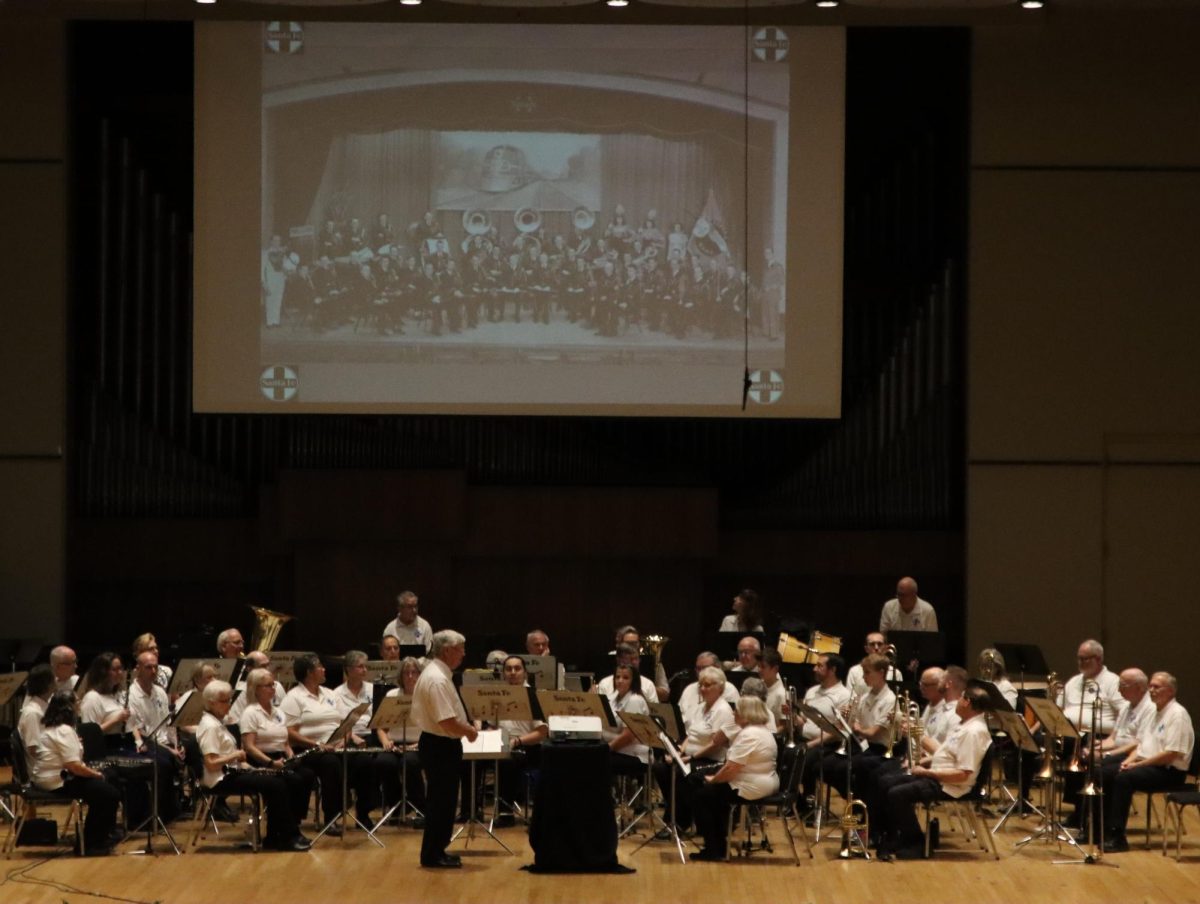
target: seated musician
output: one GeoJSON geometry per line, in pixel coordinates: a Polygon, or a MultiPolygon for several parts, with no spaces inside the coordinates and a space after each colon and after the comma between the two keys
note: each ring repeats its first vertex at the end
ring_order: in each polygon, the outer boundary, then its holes
{"type": "MultiPolygon", "coordinates": [[[[863,678],[863,668],[860,662],[850,667],[845,679],[845,683],[852,695],[865,696],[869,690],[863,678]]],[[[871,632],[865,637],[864,650],[867,655],[877,654],[884,655],[889,648],[885,635],[881,632],[871,632]]],[[[889,669],[887,680],[893,683],[902,679],[900,671],[893,666],[889,669]]]]}
{"type": "MultiPolygon", "coordinates": [[[[522,787],[522,781],[540,766],[541,743],[548,737],[548,725],[540,720],[500,720],[499,726],[512,754],[510,759],[498,761],[501,793],[502,798],[507,796],[508,800],[502,800],[495,824],[502,826],[513,824],[513,814],[510,802],[520,796],[518,792],[522,787]]],[[[519,687],[529,687],[524,661],[519,655],[508,655],[501,663],[503,680],[509,685],[519,687]]]]}
{"type": "Polygon", "coordinates": [[[126,672],[120,657],[113,652],[105,652],[98,655],[92,662],[84,678],[85,691],[80,706],[80,721],[98,723],[104,733],[119,739],[126,731],[125,724],[130,715],[127,705],[126,672]]]}
{"type": "MultiPolygon", "coordinates": [[[[240,724],[241,717],[248,704],[254,701],[254,695],[248,692],[245,677],[238,681],[235,690],[240,691],[234,701],[229,714],[226,718],[226,725],[240,724]]],[[[254,669],[266,669],[274,674],[274,670],[269,656],[264,652],[256,650],[246,655],[244,676],[254,669]]],[[[274,680],[273,702],[275,707],[281,707],[286,691],[282,684],[274,680]]]]}
{"type": "MultiPolygon", "coordinates": [[[[419,810],[423,809],[425,801],[425,785],[417,749],[417,742],[420,732],[413,724],[405,723],[399,727],[386,730],[378,729],[376,733],[380,745],[384,751],[375,758],[376,775],[382,790],[384,811],[388,812],[402,799],[402,780],[407,781],[407,800],[419,810]]],[[[401,662],[399,677],[401,685],[387,693],[386,697],[404,696],[410,699],[422,669],[421,662],[414,657],[406,657],[401,662]]],[[[414,827],[423,828],[423,817],[414,823],[414,827]]]]}
{"type": "Polygon", "coordinates": [[[752,636],[745,636],[740,639],[737,645],[737,662],[730,667],[732,672],[750,672],[757,673],[759,666],[759,660],[762,651],[760,641],[752,636]]]}
{"type": "MultiPolygon", "coordinates": [[[[700,703],[698,680],[686,686],[679,697],[678,706],[681,714],[693,708],[700,703]]],[[[718,656],[710,651],[704,651],[696,656],[694,671],[697,677],[705,668],[712,667],[720,669],[721,662],[718,656]]],[[[739,696],[738,690],[731,683],[726,683],[723,690],[723,697],[732,707],[736,706],[739,696]]]]}
{"type": "Polygon", "coordinates": [[[55,685],[54,692],[74,692],[79,678],[77,674],[77,655],[73,649],[64,645],[59,645],[52,649],[50,655],[50,664],[55,676],[55,685]]]}
{"type": "Polygon", "coordinates": [[[1097,724],[1101,735],[1109,734],[1115,725],[1122,701],[1119,691],[1119,680],[1117,675],[1108,670],[1104,662],[1104,647],[1095,640],[1085,640],[1079,647],[1077,653],[1079,673],[1066,682],[1065,686],[1051,688],[1056,694],[1056,701],[1067,717],[1081,732],[1090,732],[1093,722],[1092,713],[1093,703],[1098,701],[1100,708],[1097,724]],[[1093,691],[1097,685],[1100,691],[1098,697],[1093,691]]]}
{"type": "MultiPolygon", "coordinates": [[[[1156,708],[1148,692],[1149,679],[1141,669],[1131,668],[1122,671],[1119,676],[1119,691],[1125,702],[1120,711],[1113,732],[1097,744],[1096,750],[1101,759],[1099,765],[1103,776],[1108,775],[1109,780],[1119,769],[1120,765],[1136,748],[1146,724],[1153,719],[1156,708]]],[[[1075,806],[1075,811],[1064,824],[1071,828],[1085,829],[1083,802],[1079,795],[1086,773],[1069,773],[1065,777],[1064,794],[1075,806]]]]}
{"type": "Polygon", "coordinates": [[[83,762],[82,744],[74,729],[76,700],[72,693],[57,693],[48,701],[36,747],[31,779],[34,786],[43,791],[61,791],[87,803],[87,813],[84,828],[84,851],[88,856],[107,854],[122,835],[116,827],[116,813],[121,796],[119,790],[105,779],[103,774],[83,762]]]}
{"type": "MultiPolygon", "coordinates": [[[[840,655],[834,654],[820,654],[812,671],[817,682],[806,690],[803,702],[810,707],[819,711],[830,721],[837,725],[836,715],[851,699],[851,692],[842,682],[846,664],[840,655]]],[[[801,734],[806,746],[802,768],[801,785],[804,796],[810,799],[816,792],[816,783],[823,758],[840,746],[839,735],[832,735],[824,731],[815,723],[807,719],[801,712],[795,715],[795,723],[801,734]]]]}
{"type": "Polygon", "coordinates": [[[694,801],[696,827],[704,839],[704,848],[691,854],[691,860],[725,860],[729,807],[738,800],[754,801],[775,793],[780,785],[776,767],[778,744],[765,723],[769,715],[764,703],[756,697],[743,695],[735,718],[740,730],[728,751],[721,769],[704,777],[694,801]]]}
{"type": "Polygon", "coordinates": [[[134,747],[138,753],[151,754],[155,759],[155,768],[159,770],[158,785],[158,815],[166,823],[178,816],[179,803],[174,784],[184,760],[184,749],[180,746],[174,727],[162,724],[171,711],[167,693],[157,680],[158,664],[157,653],[149,648],[138,655],[134,680],[129,689],[128,707],[130,712],[129,726],[133,735],[134,747]]]}
{"type": "MultiPolygon", "coordinates": [[[[549,637],[542,629],[534,629],[526,634],[526,647],[528,655],[539,656],[552,656],[549,637]]],[[[557,665],[557,675],[554,687],[561,689],[565,687],[565,665],[561,661],[557,665]]],[[[546,686],[539,678],[539,684],[544,687],[546,686]]]]}
{"type": "Polygon", "coordinates": [[[386,625],[382,633],[383,638],[389,635],[396,637],[401,644],[410,645],[422,644],[428,652],[430,648],[433,632],[429,622],[418,614],[419,600],[417,594],[410,590],[404,590],[397,597],[397,617],[386,625]]]}
{"type": "Polygon", "coordinates": [[[365,680],[367,669],[367,653],[359,650],[349,650],[344,657],[344,682],[333,690],[333,694],[339,717],[345,719],[357,705],[367,703],[367,709],[359,716],[349,737],[350,743],[361,751],[350,765],[350,779],[355,789],[356,811],[359,821],[365,825],[371,825],[370,813],[379,803],[378,783],[374,779],[375,768],[373,760],[375,754],[363,750],[369,747],[373,738],[369,725],[373,714],[374,696],[373,683],[365,680]]]}
{"type": "MultiPolygon", "coordinates": [[[[717,667],[706,667],[699,674],[700,703],[686,712],[681,712],[688,733],[680,751],[683,761],[691,763],[694,768],[714,767],[723,760],[730,739],[737,734],[738,728],[731,708],[723,696],[726,681],[724,673],[717,667]]],[[[676,826],[681,829],[692,825],[692,784],[676,780],[676,826]]],[[[664,795],[668,800],[671,792],[670,770],[675,769],[674,764],[667,762],[656,767],[655,774],[664,795]]]]}
{"type": "MultiPolygon", "coordinates": [[[[649,748],[637,741],[632,731],[621,722],[619,715],[616,729],[602,728],[602,738],[608,745],[611,753],[610,761],[613,774],[639,776],[644,775],[649,758],[649,748]]],[[[614,714],[625,712],[647,715],[651,712],[648,703],[641,689],[640,676],[636,668],[630,665],[617,665],[613,672],[613,691],[608,697],[614,714]]]]}
{"type": "Polygon", "coordinates": [[[978,659],[977,672],[981,679],[994,683],[1009,705],[1016,709],[1018,701],[1018,692],[1007,676],[1005,660],[1000,652],[994,648],[985,648],[980,654],[978,659]]]}
{"type": "Polygon", "coordinates": [[[219,633],[216,640],[216,648],[221,658],[229,659],[238,658],[244,649],[245,645],[241,632],[236,628],[228,628],[219,633]]]}
{"type": "Polygon", "coordinates": [[[786,728],[785,715],[788,708],[788,692],[784,682],[780,676],[782,657],[776,649],[771,648],[763,651],[759,664],[759,677],[765,686],[767,707],[773,718],[777,732],[782,732],[786,728]]]}
{"type": "Polygon", "coordinates": [[[247,753],[239,748],[232,735],[222,722],[230,707],[233,690],[227,682],[213,679],[203,690],[206,711],[197,727],[197,741],[203,756],[202,784],[208,789],[216,789],[225,794],[256,793],[262,796],[267,809],[267,832],[263,845],[276,851],[305,851],[312,843],[299,832],[300,815],[306,811],[309,787],[299,775],[275,769],[260,771],[246,767],[247,753]]]}
{"type": "Polygon", "coordinates": [[[380,646],[380,658],[384,661],[401,661],[401,644],[399,638],[391,634],[383,636],[380,646]]]}
{"type": "Polygon", "coordinates": [[[1104,849],[1111,852],[1123,852],[1129,850],[1125,830],[1133,795],[1137,792],[1168,791],[1180,788],[1184,783],[1194,750],[1194,730],[1191,718],[1186,709],[1176,701],[1177,679],[1168,672],[1156,672],[1149,680],[1149,695],[1155,708],[1153,715],[1143,728],[1136,748],[1125,757],[1115,769],[1104,772],[1104,849]]]}
{"type": "MultiPolygon", "coordinates": [[[[161,658],[158,644],[154,635],[150,633],[143,633],[134,640],[132,647],[133,661],[137,663],[140,654],[147,651],[154,653],[157,660],[161,658]]],[[[156,681],[166,691],[170,686],[173,675],[173,669],[159,661],[156,681]]]]}
{"type": "MultiPolygon", "coordinates": [[[[661,663],[657,663],[652,671],[652,679],[647,677],[641,668],[640,661],[641,646],[640,633],[634,625],[625,625],[618,629],[615,640],[617,644],[624,643],[632,646],[638,661],[630,661],[630,664],[637,666],[642,673],[643,679],[643,690],[645,691],[648,683],[652,684],[654,688],[654,693],[646,692],[647,699],[662,702],[668,701],[670,694],[669,684],[664,668],[661,663]]],[[[615,647],[612,655],[616,654],[615,647]]]]}
{"type": "Polygon", "coordinates": [[[971,791],[991,741],[985,716],[990,708],[990,699],[983,688],[970,688],[959,698],[956,709],[960,722],[929,760],[913,766],[911,773],[897,772],[879,778],[881,798],[885,803],[870,815],[872,823],[879,823],[880,857],[894,855],[901,859],[914,859],[924,855],[923,835],[915,811],[915,804],[937,800],[943,795],[957,799],[971,791]]]}
{"type": "MultiPolygon", "coordinates": [[[[649,677],[640,674],[640,653],[636,643],[618,642],[616,649],[616,665],[630,666],[639,670],[640,679],[639,683],[641,693],[649,700],[657,700],[658,696],[655,684],[649,677]]],[[[614,675],[607,675],[597,683],[597,692],[605,696],[612,697],[614,690],[614,675]]]]}
{"type": "MultiPolygon", "coordinates": [[[[895,696],[885,681],[890,668],[889,660],[883,655],[871,654],[862,659],[862,676],[868,690],[865,695],[853,697],[842,715],[854,736],[848,754],[854,759],[883,757],[891,743],[892,719],[894,714],[895,696]],[[864,750],[862,741],[867,745],[864,750]]],[[[836,752],[825,757],[823,767],[825,783],[845,796],[847,792],[847,772],[845,755],[836,752]]]]}
{"type": "Polygon", "coordinates": [[[27,771],[32,774],[36,752],[36,745],[42,730],[42,720],[47,708],[47,704],[54,693],[56,683],[53,669],[50,664],[43,663],[34,666],[27,677],[25,686],[26,696],[21,708],[17,726],[26,759],[27,771]]]}
{"type": "MultiPolygon", "coordinates": [[[[289,690],[280,709],[283,715],[291,747],[298,752],[316,748],[305,758],[305,764],[319,777],[323,818],[328,822],[343,811],[343,803],[340,754],[325,743],[342,721],[337,702],[329,689],[323,686],[326,669],[316,653],[304,653],[294,659],[293,670],[297,684],[289,690]]],[[[343,828],[336,823],[327,833],[339,837],[343,828]]]]}
{"type": "MultiPolygon", "coordinates": [[[[760,677],[749,677],[743,683],[739,703],[749,695],[757,698],[766,704],[767,700],[767,687],[760,677]]],[[[768,709],[768,720],[765,727],[774,735],[778,730],[778,724],[769,707],[768,709]]]]}

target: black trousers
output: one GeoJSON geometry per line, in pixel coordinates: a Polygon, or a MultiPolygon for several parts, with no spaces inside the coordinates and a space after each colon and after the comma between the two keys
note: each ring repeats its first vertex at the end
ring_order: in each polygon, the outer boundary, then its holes
{"type": "Polygon", "coordinates": [[[267,829],[265,840],[270,843],[287,842],[299,835],[300,816],[307,810],[307,803],[312,784],[300,773],[287,770],[276,772],[236,771],[226,774],[214,791],[219,794],[255,793],[260,795],[267,810],[267,829]]]}
{"type": "Polygon", "coordinates": [[[917,804],[942,799],[942,785],[935,779],[912,775],[902,772],[892,772],[877,776],[877,783],[882,797],[886,802],[879,813],[869,812],[873,831],[880,837],[889,836],[901,847],[914,847],[922,843],[924,838],[915,810],[917,804]],[[883,822],[876,830],[876,820],[883,822]]]}
{"type": "Polygon", "coordinates": [[[459,770],[463,756],[461,740],[422,732],[417,743],[421,766],[427,779],[425,818],[425,826],[422,841],[420,860],[422,864],[432,864],[444,856],[453,831],[456,801],[459,779],[459,770]]]}
{"type": "MultiPolygon", "coordinates": [[[[679,772],[674,777],[674,801],[675,823],[678,829],[686,829],[693,824],[693,802],[700,778],[694,774],[686,778],[679,772]]],[[[653,773],[667,806],[665,817],[670,820],[672,797],[672,772],[679,769],[673,762],[662,761],[654,764],[653,773]]],[[[716,765],[718,761],[705,759],[694,759],[689,762],[693,769],[716,765]]]]}
{"type": "Polygon", "coordinates": [[[1141,766],[1121,771],[1112,772],[1111,787],[1105,790],[1105,835],[1123,836],[1134,792],[1175,790],[1184,784],[1187,775],[1184,771],[1168,766],[1141,766]]]}
{"type": "MultiPolygon", "coordinates": [[[[339,752],[325,751],[307,756],[304,761],[305,766],[316,774],[320,781],[323,818],[327,821],[343,811],[342,780],[343,754],[339,752]]],[[[367,823],[372,808],[377,805],[378,791],[373,764],[373,755],[349,753],[347,764],[347,787],[354,790],[356,797],[356,814],[361,822],[367,823]]]]}
{"type": "Polygon", "coordinates": [[[84,847],[89,850],[97,850],[107,849],[110,845],[109,836],[115,826],[117,808],[121,800],[121,793],[118,788],[104,779],[83,777],[72,775],[64,781],[63,790],[71,796],[84,801],[87,805],[87,814],[84,829],[84,847]]]}
{"type": "Polygon", "coordinates": [[[727,845],[727,829],[730,809],[738,799],[737,791],[727,782],[716,783],[706,782],[698,787],[693,798],[694,817],[697,830],[704,837],[704,850],[718,856],[725,856],[727,845]]]}

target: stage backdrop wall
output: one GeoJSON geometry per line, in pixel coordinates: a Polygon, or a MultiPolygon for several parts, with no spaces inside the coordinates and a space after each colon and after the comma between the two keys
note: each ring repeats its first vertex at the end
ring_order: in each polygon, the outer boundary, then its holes
{"type": "Polygon", "coordinates": [[[1200,73],[1193,64],[1192,29],[1164,14],[1108,27],[977,28],[974,33],[969,352],[968,573],[968,642],[973,649],[997,639],[1038,641],[1061,673],[1072,674],[1077,641],[1092,635],[1106,643],[1109,665],[1171,670],[1180,678],[1180,699],[1195,712],[1200,703],[1200,665],[1194,656],[1191,625],[1195,550],[1200,547],[1200,379],[1195,346],[1200,331],[1195,216],[1200,200],[1200,73]]]}

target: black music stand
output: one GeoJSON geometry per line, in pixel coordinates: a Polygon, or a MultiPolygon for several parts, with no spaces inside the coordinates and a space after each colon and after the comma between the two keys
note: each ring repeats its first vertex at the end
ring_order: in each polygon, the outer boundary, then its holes
{"type": "MultiPolygon", "coordinates": [[[[1046,815],[1027,798],[1023,798],[1022,791],[1023,787],[1024,751],[1038,756],[1041,752],[1022,714],[1013,709],[1001,695],[1000,699],[1005,708],[996,707],[993,714],[999,723],[1001,729],[1012,741],[1015,749],[1017,765],[1017,795],[1013,795],[1003,783],[1001,786],[1010,799],[1010,803],[995,826],[990,831],[994,835],[1001,829],[1010,817],[1026,808],[1044,819],[1046,815]]],[[[980,681],[979,686],[989,683],[980,681]]]]}
{"type": "MultiPolygon", "coordinates": [[[[159,811],[159,774],[160,768],[158,732],[169,724],[173,727],[178,718],[179,714],[172,711],[168,713],[150,733],[148,738],[151,749],[151,813],[130,833],[136,835],[144,827],[146,831],[146,844],[144,849],[130,853],[156,855],[152,843],[153,836],[160,830],[167,838],[176,856],[181,853],[169,829],[161,818],[159,811]]],[[[188,703],[195,698],[200,698],[201,694],[193,694],[188,703]]]]}
{"type": "Polygon", "coordinates": [[[895,646],[895,659],[898,666],[905,668],[915,661],[918,665],[918,673],[921,668],[945,662],[945,635],[939,632],[925,631],[908,631],[894,630],[887,633],[887,641],[895,646]]]}
{"type": "MultiPolygon", "coordinates": [[[[850,743],[858,743],[861,749],[865,749],[861,740],[855,738],[849,725],[835,712],[836,719],[831,720],[821,711],[801,701],[796,706],[807,719],[814,722],[822,732],[842,739],[842,746],[846,749],[847,769],[847,801],[851,798],[851,778],[852,758],[849,752],[850,743]]],[[[819,799],[815,801],[816,813],[814,832],[814,840],[819,842],[824,808],[819,799]]],[[[824,755],[818,758],[818,779],[819,787],[824,787],[824,755]]],[[[871,859],[869,854],[857,836],[851,845],[858,844],[866,858],[871,859]]]]}
{"type": "MultiPolygon", "coordinates": [[[[462,742],[464,750],[463,759],[470,765],[469,813],[466,823],[455,832],[450,841],[451,845],[465,832],[464,846],[468,847],[471,840],[474,836],[474,828],[477,824],[485,833],[508,853],[515,856],[514,852],[494,833],[492,823],[485,824],[477,818],[476,804],[477,782],[476,763],[482,760],[497,761],[511,756],[511,751],[505,743],[502,730],[497,729],[490,731],[479,731],[475,742],[470,742],[463,738],[462,742]]],[[[499,805],[499,778],[497,769],[494,784],[494,801],[493,816],[499,805]]]]}
{"type": "MultiPolygon", "coordinates": [[[[672,770],[672,788],[670,822],[663,821],[650,799],[650,790],[653,786],[653,755],[647,761],[646,777],[645,810],[620,832],[617,838],[622,838],[633,830],[641,820],[648,815],[650,819],[647,838],[635,849],[634,854],[656,837],[655,824],[656,820],[675,842],[681,861],[686,863],[684,846],[676,824],[675,807],[675,770],[672,770]]],[[[657,749],[668,755],[678,755],[673,747],[672,740],[665,730],[662,722],[653,716],[635,713],[620,712],[619,716],[638,741],[651,749],[657,749]]]]}
{"type": "Polygon", "coordinates": [[[369,838],[381,848],[386,846],[375,836],[375,826],[368,827],[358,820],[357,815],[350,812],[348,788],[348,762],[350,751],[349,737],[353,734],[353,729],[358,720],[370,707],[370,703],[361,703],[354,707],[334,730],[324,744],[330,746],[341,744],[341,761],[342,811],[331,816],[326,824],[313,839],[313,845],[331,830],[338,820],[342,819],[343,831],[341,837],[344,845],[351,826],[351,821],[366,833],[369,838]]]}
{"type": "Polygon", "coordinates": [[[375,712],[369,727],[374,730],[390,730],[399,726],[404,739],[400,747],[401,771],[401,799],[384,813],[372,829],[376,832],[390,820],[395,812],[399,809],[401,822],[407,817],[407,811],[411,809],[413,815],[423,818],[423,814],[414,806],[408,803],[407,784],[407,724],[411,714],[412,698],[401,694],[394,696],[385,696],[377,702],[375,712]]]}
{"type": "Polygon", "coordinates": [[[1023,693],[1026,674],[1044,676],[1049,674],[1049,668],[1040,647],[1035,644],[1006,642],[997,642],[993,645],[1005,660],[1006,670],[1009,674],[1016,673],[1019,677],[1019,686],[1023,693]]]}
{"type": "Polygon", "coordinates": [[[1054,748],[1058,738],[1073,737],[1078,744],[1080,739],[1078,731],[1054,700],[1028,697],[1027,702],[1043,726],[1045,747],[1050,765],[1046,798],[1046,809],[1041,823],[1035,831],[1015,844],[1018,849],[1038,839],[1053,841],[1060,844],[1065,841],[1082,853],[1082,849],[1075,838],[1061,823],[1059,816],[1059,807],[1061,803],[1061,792],[1057,764],[1054,755],[1054,748]]]}

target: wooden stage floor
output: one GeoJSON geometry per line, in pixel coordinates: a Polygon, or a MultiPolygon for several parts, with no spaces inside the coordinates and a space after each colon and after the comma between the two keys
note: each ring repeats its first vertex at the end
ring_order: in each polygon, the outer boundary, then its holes
{"type": "MultiPolygon", "coordinates": [[[[533,875],[519,868],[533,860],[523,828],[497,831],[516,854],[511,857],[487,837],[477,837],[465,851],[461,841],[451,849],[464,854],[461,871],[431,871],[417,868],[420,832],[389,827],[380,833],[386,849],[374,846],[358,832],[344,840],[324,839],[308,854],[254,853],[229,847],[235,828],[193,854],[78,858],[59,849],[21,849],[3,865],[0,901],[9,904],[56,904],[87,901],[285,904],[358,901],[397,902],[703,902],[762,901],[795,904],[846,904],[857,901],[994,904],[1069,904],[1073,902],[1200,902],[1200,825],[1193,810],[1188,816],[1182,863],[1162,855],[1157,832],[1148,852],[1141,847],[1143,835],[1131,830],[1132,852],[1105,857],[1105,865],[1052,865],[1054,859],[1070,856],[1070,849],[1037,843],[1015,852],[1012,846],[1034,823],[1010,824],[999,836],[1001,860],[993,860],[956,832],[943,830],[943,846],[932,861],[882,863],[838,860],[839,840],[832,835],[814,847],[815,858],[794,866],[777,819],[768,824],[776,852],[727,863],[680,863],[670,843],[653,842],[634,855],[638,841],[621,843],[619,860],[637,871],[628,875],[533,875]]],[[[122,852],[140,850],[145,838],[124,842],[122,852]]],[[[182,823],[175,835],[182,843],[190,833],[190,823],[182,823]]],[[[169,849],[160,837],[155,849],[169,849]]]]}

